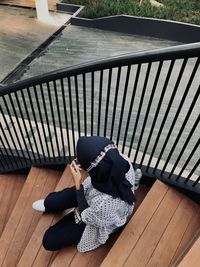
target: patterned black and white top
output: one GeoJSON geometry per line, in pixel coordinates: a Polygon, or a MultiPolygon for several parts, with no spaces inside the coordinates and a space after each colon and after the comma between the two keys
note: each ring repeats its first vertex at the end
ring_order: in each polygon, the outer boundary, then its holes
{"type": "MultiPolygon", "coordinates": [[[[90,175],[83,183],[84,194],[88,205],[81,213],[81,217],[82,221],[86,224],[86,226],[80,241],[77,247],[78,251],[83,252],[89,251],[94,249],[98,247],[106,242],[110,234],[116,230],[119,227],[124,225],[133,213],[134,205],[135,204],[131,205],[124,201],[119,198],[114,198],[110,195],[100,192],[92,186],[90,175]]],[[[130,168],[126,175],[127,180],[133,185],[132,191],[134,192],[135,177],[134,170],[130,161],[130,168]]],[[[125,159],[129,161],[124,155],[122,155],[125,159]]]]}

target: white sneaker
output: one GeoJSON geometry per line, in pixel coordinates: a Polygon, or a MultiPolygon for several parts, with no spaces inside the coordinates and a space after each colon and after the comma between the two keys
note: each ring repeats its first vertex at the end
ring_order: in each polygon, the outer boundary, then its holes
{"type": "Polygon", "coordinates": [[[135,189],[136,191],[139,187],[139,184],[142,177],[142,173],[141,169],[136,169],[135,172],[135,189]]]}
{"type": "Polygon", "coordinates": [[[37,211],[41,212],[45,212],[44,199],[41,199],[36,201],[32,204],[32,208],[37,211]]]}

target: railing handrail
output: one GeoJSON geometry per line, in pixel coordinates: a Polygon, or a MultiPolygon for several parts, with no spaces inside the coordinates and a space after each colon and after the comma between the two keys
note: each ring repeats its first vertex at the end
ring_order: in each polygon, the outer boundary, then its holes
{"type": "Polygon", "coordinates": [[[200,191],[200,180],[199,173],[200,161],[198,156],[200,117],[199,111],[200,97],[200,42],[196,43],[121,55],[57,70],[17,82],[0,88],[1,108],[0,118],[1,134],[0,164],[3,172],[29,167],[33,165],[38,166],[60,164],[64,164],[75,155],[75,144],[80,135],[101,135],[109,137],[119,146],[119,150],[127,155],[135,166],[141,167],[147,177],[156,177],[199,195],[200,191]]]}
{"type": "Polygon", "coordinates": [[[112,68],[117,67],[149,62],[154,62],[158,61],[165,60],[181,59],[186,57],[196,57],[200,55],[200,42],[192,43],[193,44],[180,45],[164,48],[148,50],[143,51],[139,52],[129,53],[123,55],[111,57],[104,59],[96,60],[81,64],[76,65],[71,67],[63,68],[48,72],[44,74],[39,75],[19,81],[15,83],[7,85],[1,87],[0,92],[0,96],[1,96],[32,86],[39,84],[64,78],[68,76],[83,74],[89,72],[99,71],[104,69],[108,69],[112,68]]]}

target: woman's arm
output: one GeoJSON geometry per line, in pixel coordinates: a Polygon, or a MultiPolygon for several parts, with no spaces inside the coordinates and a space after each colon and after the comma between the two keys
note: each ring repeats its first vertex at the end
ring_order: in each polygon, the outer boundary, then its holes
{"type": "Polygon", "coordinates": [[[87,208],[88,208],[88,204],[85,198],[83,184],[82,186],[81,184],[80,189],[76,190],[76,198],[78,203],[79,211],[80,213],[87,208]]]}
{"type": "Polygon", "coordinates": [[[81,169],[80,165],[78,165],[74,162],[72,162],[70,166],[71,173],[75,184],[76,189],[79,190],[81,186],[81,184],[84,180],[86,178],[87,174],[83,169],[81,169]]]}
{"type": "Polygon", "coordinates": [[[80,213],[87,208],[88,208],[88,206],[87,202],[85,198],[83,185],[81,184],[85,178],[85,173],[80,167],[80,166],[75,163],[72,163],[70,166],[70,168],[75,185],[76,191],[76,197],[78,205],[79,211],[80,213]]]}

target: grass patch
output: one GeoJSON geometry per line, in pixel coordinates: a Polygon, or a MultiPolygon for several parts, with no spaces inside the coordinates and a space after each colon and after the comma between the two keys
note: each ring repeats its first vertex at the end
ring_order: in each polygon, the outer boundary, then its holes
{"type": "Polygon", "coordinates": [[[83,17],[92,18],[104,17],[105,16],[119,15],[123,14],[136,16],[151,17],[155,18],[172,20],[195,24],[200,25],[200,0],[159,0],[159,2],[164,4],[164,7],[158,8],[151,6],[148,1],[144,0],[141,6],[139,4],[140,0],[66,0],[62,2],[64,2],[73,4],[84,5],[85,7],[79,16],[83,17]]]}

